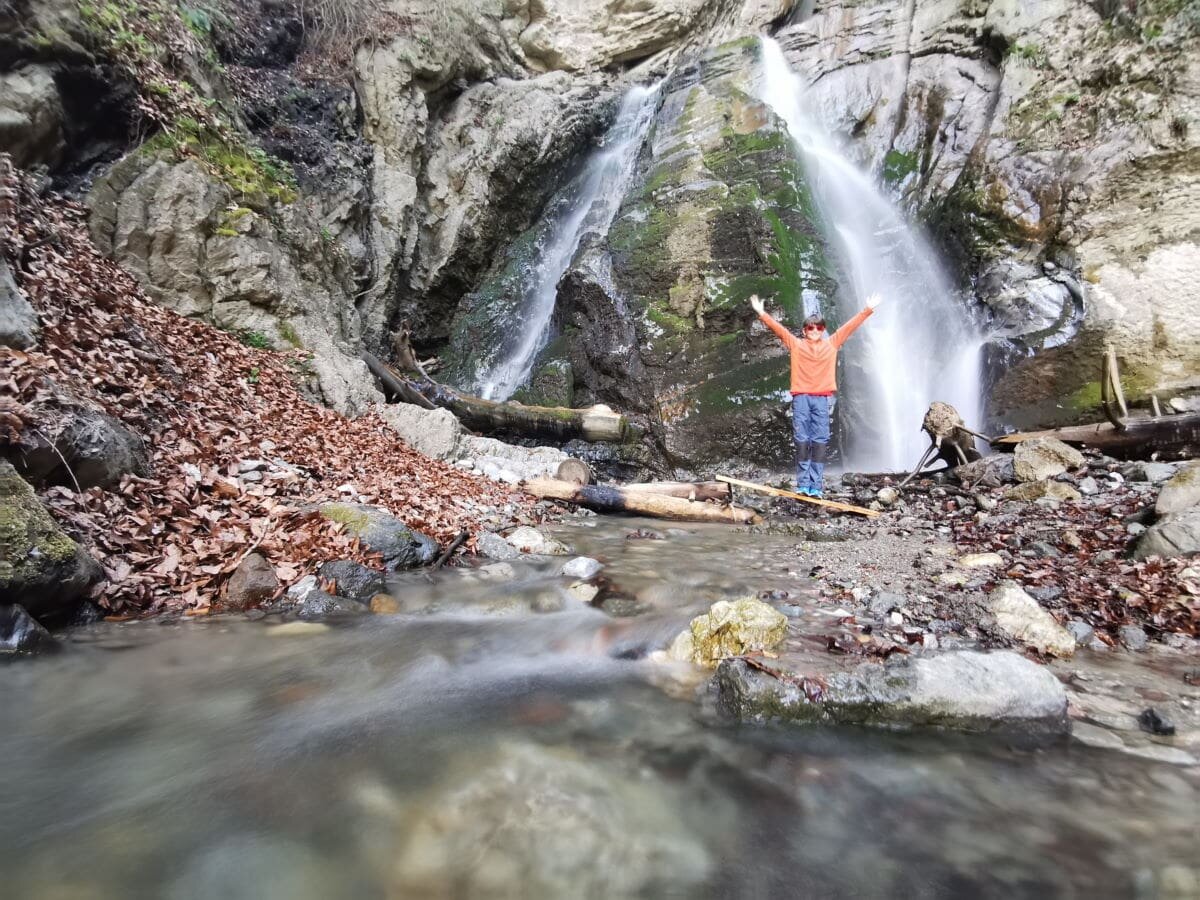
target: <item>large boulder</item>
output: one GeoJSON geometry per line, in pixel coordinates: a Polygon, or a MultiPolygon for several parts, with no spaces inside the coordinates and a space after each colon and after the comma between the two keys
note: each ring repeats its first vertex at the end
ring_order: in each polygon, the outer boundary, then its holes
{"type": "Polygon", "coordinates": [[[1187,557],[1200,553],[1200,505],[1170,516],[1154,524],[1143,533],[1136,544],[1132,555],[1136,559],[1145,559],[1152,556],[1171,557],[1187,557]]]}
{"type": "Polygon", "coordinates": [[[1200,505],[1200,459],[1179,470],[1163,485],[1155,505],[1155,513],[1161,517],[1181,512],[1200,505]]]}
{"type": "Polygon", "coordinates": [[[988,606],[996,621],[997,627],[1005,634],[1036,649],[1041,653],[1061,657],[1069,657],[1074,653],[1076,646],[1075,638],[1015,582],[1003,582],[988,597],[988,606]]]}
{"type": "Polygon", "coordinates": [[[676,660],[691,662],[711,668],[716,666],[721,660],[774,648],[787,636],[787,617],[769,605],[753,597],[746,597],[733,601],[719,601],[713,604],[708,613],[695,617],[687,630],[679,635],[668,650],[669,657],[676,660]]]}
{"type": "Polygon", "coordinates": [[[1018,481],[1025,483],[1041,481],[1052,478],[1070,469],[1082,466],[1085,460],[1079,451],[1056,439],[1046,437],[1020,442],[1014,452],[1014,472],[1018,481]]]}
{"type": "Polygon", "coordinates": [[[29,444],[22,444],[13,460],[23,477],[40,486],[48,484],[75,486],[85,490],[91,487],[116,488],[125,474],[145,475],[150,467],[148,455],[140,439],[117,419],[90,406],[71,400],[58,407],[39,410],[40,428],[24,437],[29,444]]]}
{"type": "Polygon", "coordinates": [[[32,615],[39,618],[64,614],[70,611],[102,574],[99,565],[56,525],[29,485],[8,462],[0,460],[0,604],[20,604],[32,615]]]}
{"type": "Polygon", "coordinates": [[[33,308],[13,278],[4,255],[0,251],[0,347],[10,347],[18,349],[27,349],[37,343],[40,329],[38,318],[33,308]]]}
{"type": "Polygon", "coordinates": [[[425,535],[408,527],[404,522],[380,508],[362,504],[327,503],[320,506],[320,512],[325,518],[343,525],[349,533],[356,535],[370,551],[381,555],[386,571],[396,571],[426,565],[434,561],[439,550],[437,542],[425,535]]]}
{"type": "Polygon", "coordinates": [[[716,677],[720,707],[728,714],[743,721],[828,722],[886,727],[937,727],[976,731],[1066,732],[1069,728],[1066,689],[1050,671],[1013,652],[956,651],[933,656],[893,658],[884,664],[864,663],[850,671],[831,674],[806,687],[801,677],[785,681],[754,669],[738,658],[721,662],[716,677]]]}

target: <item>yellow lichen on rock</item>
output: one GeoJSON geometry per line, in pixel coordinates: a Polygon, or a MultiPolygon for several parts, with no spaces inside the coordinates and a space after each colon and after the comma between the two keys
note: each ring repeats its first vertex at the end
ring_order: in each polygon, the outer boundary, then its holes
{"type": "Polygon", "coordinates": [[[787,632],[787,618],[769,605],[753,597],[747,597],[732,601],[717,601],[708,612],[693,619],[688,630],[681,633],[671,645],[668,654],[672,659],[691,662],[711,668],[724,659],[773,648],[783,640],[787,632]]]}

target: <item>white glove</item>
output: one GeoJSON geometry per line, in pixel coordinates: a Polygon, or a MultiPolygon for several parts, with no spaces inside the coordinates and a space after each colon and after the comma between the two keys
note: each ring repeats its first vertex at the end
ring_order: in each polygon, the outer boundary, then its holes
{"type": "Polygon", "coordinates": [[[764,311],[764,305],[762,300],[756,295],[750,295],[749,300],[750,304],[756,313],[761,315],[764,311]]]}
{"type": "Polygon", "coordinates": [[[873,310],[882,302],[882,296],[878,293],[874,293],[866,298],[866,307],[873,310]]]}

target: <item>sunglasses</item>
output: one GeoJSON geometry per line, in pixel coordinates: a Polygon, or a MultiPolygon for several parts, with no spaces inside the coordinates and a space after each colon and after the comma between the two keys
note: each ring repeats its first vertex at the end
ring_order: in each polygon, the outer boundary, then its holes
{"type": "Polygon", "coordinates": [[[806,332],[812,331],[817,332],[824,331],[825,329],[823,325],[805,325],[803,330],[806,332]]]}

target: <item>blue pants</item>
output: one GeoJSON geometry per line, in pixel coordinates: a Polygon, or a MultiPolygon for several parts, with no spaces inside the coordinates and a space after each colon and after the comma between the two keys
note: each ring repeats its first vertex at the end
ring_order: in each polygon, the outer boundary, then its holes
{"type": "Polygon", "coordinates": [[[830,414],[833,403],[832,396],[800,394],[792,397],[793,426],[796,455],[796,485],[798,491],[823,489],[823,474],[828,444],[830,439],[830,414]]]}

